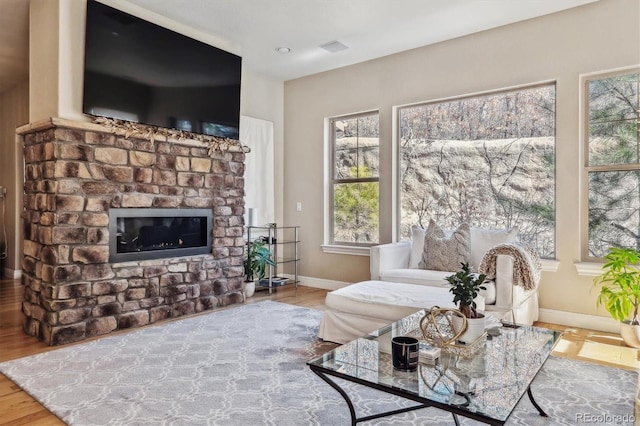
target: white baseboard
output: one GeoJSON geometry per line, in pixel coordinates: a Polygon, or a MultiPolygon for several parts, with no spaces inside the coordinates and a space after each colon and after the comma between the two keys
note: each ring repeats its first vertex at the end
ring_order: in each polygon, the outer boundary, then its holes
{"type": "MultiPolygon", "coordinates": [[[[310,287],[319,288],[333,291],[351,284],[350,282],[346,282],[330,280],[323,279],[304,276],[298,276],[300,282],[299,285],[310,287]]],[[[281,274],[285,276],[285,277],[293,279],[295,277],[290,274],[281,274]]]]}
{"type": "Polygon", "coordinates": [[[600,331],[615,333],[620,333],[620,323],[612,318],[600,316],[575,313],[541,308],[539,311],[539,321],[563,325],[571,327],[576,327],[600,331]]]}
{"type": "Polygon", "coordinates": [[[3,272],[3,276],[7,278],[16,279],[17,279],[21,278],[22,272],[20,269],[16,269],[4,268],[3,272]]]}

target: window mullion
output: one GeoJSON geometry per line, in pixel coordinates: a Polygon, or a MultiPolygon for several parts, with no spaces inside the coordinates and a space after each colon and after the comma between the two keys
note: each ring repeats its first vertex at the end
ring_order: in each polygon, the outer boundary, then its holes
{"type": "Polygon", "coordinates": [[[349,183],[361,183],[378,182],[380,178],[374,177],[370,177],[372,178],[360,178],[340,179],[335,179],[332,181],[336,184],[349,183]]]}
{"type": "Polygon", "coordinates": [[[634,163],[632,164],[624,164],[608,165],[588,166],[585,168],[587,172],[604,172],[623,171],[627,171],[640,170],[640,163],[634,163]]]}

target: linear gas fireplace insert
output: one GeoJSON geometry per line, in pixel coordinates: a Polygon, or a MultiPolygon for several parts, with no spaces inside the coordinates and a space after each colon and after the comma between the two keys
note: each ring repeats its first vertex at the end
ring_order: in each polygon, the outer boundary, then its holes
{"type": "Polygon", "coordinates": [[[109,238],[110,262],[115,263],[120,262],[185,256],[212,253],[212,229],[213,215],[211,209],[169,209],[147,208],[111,208],[109,212],[109,238]]]}

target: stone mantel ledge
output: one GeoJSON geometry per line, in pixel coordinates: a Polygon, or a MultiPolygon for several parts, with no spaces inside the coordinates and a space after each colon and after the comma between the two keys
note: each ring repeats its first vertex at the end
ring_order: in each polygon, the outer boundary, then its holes
{"type": "MultiPolygon", "coordinates": [[[[98,123],[86,122],[55,117],[41,120],[23,125],[16,128],[16,134],[20,136],[39,131],[60,127],[77,130],[111,134],[118,136],[125,137],[127,133],[123,130],[113,130],[107,126],[98,123]]],[[[167,142],[190,147],[205,148],[210,148],[209,142],[192,139],[172,137],[168,137],[160,134],[154,134],[154,142],[167,142]]],[[[230,145],[225,150],[229,152],[244,152],[242,145],[230,145]]],[[[140,139],[139,135],[134,137],[140,139]]]]}

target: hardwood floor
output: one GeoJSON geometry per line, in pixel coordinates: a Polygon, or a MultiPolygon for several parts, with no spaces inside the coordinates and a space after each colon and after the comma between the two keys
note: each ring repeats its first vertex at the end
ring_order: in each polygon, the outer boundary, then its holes
{"type": "MultiPolygon", "coordinates": [[[[640,370],[639,351],[625,346],[618,335],[583,329],[571,328],[545,323],[535,324],[564,331],[563,337],[556,347],[553,355],[587,361],[630,370],[640,370]]],[[[51,347],[23,333],[21,306],[23,288],[17,280],[0,280],[0,362],[60,348],[61,346],[51,347]]],[[[64,425],[61,421],[7,378],[0,374],[0,425],[64,425]]],[[[258,292],[246,302],[253,303],[268,299],[300,306],[323,310],[326,290],[301,286],[297,288],[290,286],[278,289],[271,296],[265,291],[258,292]]],[[[232,309],[240,305],[235,305],[222,309],[232,309]]]]}

